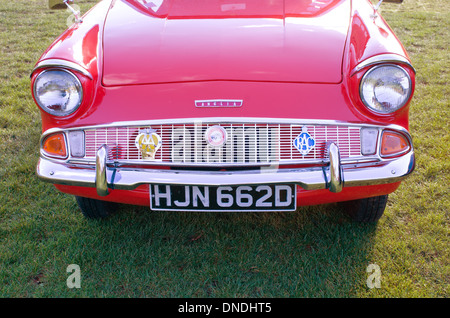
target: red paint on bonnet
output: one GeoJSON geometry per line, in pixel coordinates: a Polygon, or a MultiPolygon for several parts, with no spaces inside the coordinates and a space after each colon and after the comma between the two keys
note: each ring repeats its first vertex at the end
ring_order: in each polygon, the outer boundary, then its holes
{"type": "MultiPolygon", "coordinates": [[[[108,13],[104,31],[104,56],[103,85],[110,86],[193,81],[218,80],[326,83],[339,83],[342,79],[342,61],[350,19],[350,0],[332,2],[335,8],[316,15],[290,16],[250,18],[233,15],[233,19],[218,18],[213,20],[204,17],[205,11],[196,7],[197,15],[180,18],[163,18],[146,14],[122,1],[117,1],[108,13]]],[[[279,12],[283,7],[283,1],[276,1],[272,12],[279,12]]],[[[186,14],[193,10],[192,2],[184,1],[186,14]]],[[[221,2],[211,1],[218,9],[221,2]]],[[[247,4],[255,2],[248,0],[241,3],[247,4]]],[[[181,1],[168,1],[175,4],[181,1]]]]}

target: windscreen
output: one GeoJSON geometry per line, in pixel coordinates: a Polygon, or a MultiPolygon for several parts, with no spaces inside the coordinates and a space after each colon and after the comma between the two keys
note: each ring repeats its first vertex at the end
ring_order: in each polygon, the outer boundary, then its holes
{"type": "Polygon", "coordinates": [[[139,6],[141,10],[145,10],[149,13],[159,17],[175,19],[190,18],[222,18],[245,17],[272,17],[276,18],[293,17],[314,17],[324,13],[341,1],[339,0],[132,0],[127,2],[129,2],[139,6]]]}

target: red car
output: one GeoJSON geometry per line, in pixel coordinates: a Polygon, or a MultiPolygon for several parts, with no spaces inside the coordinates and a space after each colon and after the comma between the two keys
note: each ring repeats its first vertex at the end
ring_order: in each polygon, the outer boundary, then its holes
{"type": "MultiPolygon", "coordinates": [[[[101,218],[109,215],[118,203],[148,206],[153,210],[175,211],[294,211],[300,206],[340,202],[356,221],[373,222],[378,220],[385,209],[387,198],[414,169],[415,159],[408,123],[409,104],[414,92],[415,73],[404,47],[369,0],[102,0],[59,36],[38,61],[31,75],[32,94],[41,112],[43,129],[37,173],[40,178],[54,184],[58,190],[75,196],[84,215],[89,218],[101,218]]],[[[50,1],[65,5],[67,1],[50,1]]]]}

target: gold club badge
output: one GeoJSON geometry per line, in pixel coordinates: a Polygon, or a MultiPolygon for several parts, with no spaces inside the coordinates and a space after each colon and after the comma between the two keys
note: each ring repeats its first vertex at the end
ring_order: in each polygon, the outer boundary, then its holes
{"type": "Polygon", "coordinates": [[[158,151],[162,144],[162,140],[160,136],[156,132],[156,130],[150,128],[150,129],[141,130],[135,140],[135,145],[141,153],[143,159],[155,160],[155,155],[157,151],[158,151]]]}

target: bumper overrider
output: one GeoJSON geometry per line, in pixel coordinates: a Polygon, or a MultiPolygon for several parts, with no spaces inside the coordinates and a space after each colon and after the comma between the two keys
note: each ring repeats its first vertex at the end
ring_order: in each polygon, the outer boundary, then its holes
{"type": "MultiPolygon", "coordinates": [[[[182,166],[175,169],[158,168],[158,165],[124,165],[110,158],[111,149],[106,143],[98,147],[95,153],[95,161],[85,162],[68,158],[62,160],[49,157],[42,152],[37,167],[37,174],[42,180],[55,184],[96,188],[98,196],[107,196],[113,189],[132,190],[142,185],[156,184],[179,185],[202,185],[207,186],[230,185],[285,184],[295,184],[306,190],[326,189],[337,194],[345,187],[376,185],[394,183],[402,180],[414,171],[415,163],[415,158],[410,135],[404,128],[395,125],[383,126],[366,125],[363,127],[374,127],[380,130],[380,136],[386,129],[403,135],[409,143],[407,151],[389,156],[380,156],[380,148],[381,136],[377,140],[377,151],[374,155],[341,159],[341,150],[336,142],[328,141],[325,146],[326,155],[319,164],[297,165],[298,169],[277,164],[263,165],[255,169],[232,169],[220,171],[216,169],[191,169],[191,165],[182,166]]],[[[42,139],[58,131],[65,133],[71,130],[52,130],[44,133],[42,139]]]]}

